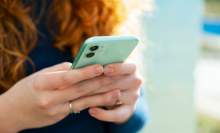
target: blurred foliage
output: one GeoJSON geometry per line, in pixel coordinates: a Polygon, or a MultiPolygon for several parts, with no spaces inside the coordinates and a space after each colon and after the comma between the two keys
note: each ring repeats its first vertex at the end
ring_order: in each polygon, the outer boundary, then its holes
{"type": "Polygon", "coordinates": [[[220,0],[205,0],[205,14],[208,15],[212,15],[219,16],[220,18],[220,0]]]}
{"type": "Polygon", "coordinates": [[[217,120],[211,117],[201,114],[199,114],[198,121],[198,133],[220,133],[220,121],[217,120]]]}
{"type": "MultiPolygon", "coordinates": [[[[209,116],[203,114],[199,114],[198,117],[198,133],[220,133],[220,121],[216,119],[209,116]]],[[[220,59],[220,47],[216,47],[216,45],[214,44],[208,43],[204,43],[203,41],[202,48],[202,53],[203,57],[207,58],[208,57],[214,59],[220,59]]],[[[205,15],[208,16],[216,16],[214,17],[219,18],[220,16],[220,0],[205,0],[205,15]]]]}
{"type": "Polygon", "coordinates": [[[204,0],[207,2],[220,2],[220,0],[204,0]]]}
{"type": "Polygon", "coordinates": [[[210,43],[205,43],[203,42],[201,46],[202,52],[201,50],[201,54],[202,58],[209,58],[216,59],[220,59],[220,47],[216,47],[215,45],[211,45],[210,43]]]}

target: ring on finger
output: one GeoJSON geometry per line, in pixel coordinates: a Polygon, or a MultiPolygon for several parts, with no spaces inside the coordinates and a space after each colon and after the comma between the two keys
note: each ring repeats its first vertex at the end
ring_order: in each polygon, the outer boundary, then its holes
{"type": "Polygon", "coordinates": [[[122,103],[120,99],[120,97],[116,102],[116,106],[118,106],[122,105],[122,103]]]}
{"type": "Polygon", "coordinates": [[[73,106],[72,105],[71,101],[69,101],[70,111],[71,115],[72,114],[74,113],[75,115],[76,113],[80,113],[80,111],[75,111],[73,106]]]}

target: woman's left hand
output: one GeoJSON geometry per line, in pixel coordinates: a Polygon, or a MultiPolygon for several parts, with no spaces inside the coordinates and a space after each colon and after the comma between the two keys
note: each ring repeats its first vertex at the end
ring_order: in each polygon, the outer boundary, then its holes
{"type": "Polygon", "coordinates": [[[134,113],[136,106],[136,102],[138,98],[140,95],[140,86],[142,82],[142,78],[138,70],[137,69],[137,63],[132,59],[128,59],[127,61],[123,63],[119,63],[109,64],[105,66],[104,67],[104,75],[109,76],[117,76],[117,80],[91,93],[100,93],[107,92],[112,90],[117,89],[121,90],[121,95],[120,100],[122,103],[122,105],[116,106],[116,102],[115,104],[111,106],[107,106],[108,111],[101,108],[95,107],[90,108],[89,113],[94,117],[100,120],[105,121],[118,123],[118,124],[126,122],[132,115],[134,113]]]}

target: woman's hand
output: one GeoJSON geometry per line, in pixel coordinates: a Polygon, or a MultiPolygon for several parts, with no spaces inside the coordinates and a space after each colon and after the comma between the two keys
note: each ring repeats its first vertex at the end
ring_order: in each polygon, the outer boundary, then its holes
{"type": "Polygon", "coordinates": [[[93,93],[100,93],[110,91],[114,89],[118,89],[121,90],[121,96],[120,100],[122,101],[122,105],[121,105],[117,107],[115,106],[116,102],[112,105],[114,106],[108,106],[106,107],[110,110],[106,110],[96,107],[92,107],[89,111],[92,116],[100,120],[105,121],[119,123],[123,123],[127,121],[132,115],[135,110],[135,105],[136,101],[140,95],[140,90],[139,88],[142,82],[142,78],[140,74],[137,69],[137,66],[135,61],[129,58],[126,62],[122,63],[118,63],[106,65],[104,68],[104,74],[108,76],[117,76],[117,80],[113,82],[112,83],[92,92],[93,93]]]}
{"type": "MultiPolygon", "coordinates": [[[[108,84],[112,82],[116,79],[116,76],[107,76],[101,75],[103,72],[103,67],[99,65],[93,65],[85,67],[80,69],[70,70],[69,69],[71,65],[70,63],[63,63],[58,65],[44,69],[25,78],[15,84],[11,89],[0,96],[0,132],[17,132],[24,129],[42,127],[53,124],[59,121],[65,117],[70,113],[69,102],[70,100],[76,111],[80,111],[86,108],[96,106],[106,106],[114,104],[117,99],[119,98],[120,92],[119,90],[114,90],[98,95],[86,96],[91,92],[108,84]]],[[[122,101],[126,104],[126,101],[122,101]]],[[[122,97],[126,94],[125,92],[122,97]]]]}

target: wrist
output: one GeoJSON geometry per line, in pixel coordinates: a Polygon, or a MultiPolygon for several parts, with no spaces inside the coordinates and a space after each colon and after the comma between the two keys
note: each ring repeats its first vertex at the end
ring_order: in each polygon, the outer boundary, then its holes
{"type": "Polygon", "coordinates": [[[3,94],[1,95],[0,96],[0,121],[1,125],[0,123],[0,133],[4,132],[5,133],[15,133],[19,131],[19,128],[17,126],[19,125],[15,124],[15,119],[11,113],[12,107],[11,110],[8,104],[7,106],[7,99],[6,101],[4,97],[6,96],[3,94]]]}
{"type": "MultiPolygon", "coordinates": [[[[19,131],[13,128],[14,127],[4,126],[6,125],[1,123],[0,128],[0,132],[3,133],[17,133],[19,131]]],[[[1,121],[0,120],[0,122],[1,122],[1,121]]]]}

